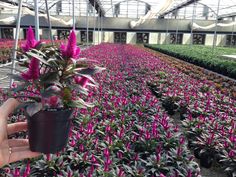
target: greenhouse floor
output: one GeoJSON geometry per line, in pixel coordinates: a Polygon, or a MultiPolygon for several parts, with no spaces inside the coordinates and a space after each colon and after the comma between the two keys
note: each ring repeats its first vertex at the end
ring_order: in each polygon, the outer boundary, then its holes
{"type": "MultiPolygon", "coordinates": [[[[220,76],[197,67],[145,48],[130,45],[110,44],[100,44],[83,51],[80,57],[96,60],[96,64],[106,68],[104,72],[97,74],[94,80],[100,85],[96,88],[89,88],[89,93],[86,101],[95,103],[94,108],[79,109],[72,121],[73,125],[70,135],[69,142],[65,150],[57,154],[45,155],[37,159],[19,162],[12,164],[6,169],[0,170],[0,174],[13,175],[15,173],[23,175],[27,172],[32,176],[132,176],[173,177],[181,176],[192,177],[226,177],[225,169],[229,169],[229,175],[235,173],[236,145],[236,118],[236,83],[220,76]]],[[[16,114],[11,121],[14,122],[25,119],[16,114]]],[[[26,137],[24,133],[15,137],[26,137]]]]}
{"type": "MultiPolygon", "coordinates": [[[[4,64],[0,66],[0,88],[9,88],[10,82],[10,78],[8,74],[10,74],[11,73],[12,63],[6,63],[8,64],[4,64]]],[[[18,64],[20,63],[16,62],[16,70],[22,70],[22,66],[21,68],[18,64]]]]}

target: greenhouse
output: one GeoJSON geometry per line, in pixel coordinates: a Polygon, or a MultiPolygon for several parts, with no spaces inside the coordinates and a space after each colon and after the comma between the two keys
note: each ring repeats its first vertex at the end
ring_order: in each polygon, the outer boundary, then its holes
{"type": "Polygon", "coordinates": [[[0,0],[0,177],[236,177],[236,0],[66,0],[0,0]]]}

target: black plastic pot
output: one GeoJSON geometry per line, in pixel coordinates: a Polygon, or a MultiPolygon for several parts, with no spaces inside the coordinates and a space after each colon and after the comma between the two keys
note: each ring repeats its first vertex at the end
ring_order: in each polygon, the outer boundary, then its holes
{"type": "Polygon", "coordinates": [[[47,154],[50,153],[55,153],[62,150],[66,145],[68,141],[68,137],[70,128],[72,114],[73,110],[57,110],[53,109],[55,110],[40,111],[32,116],[26,115],[28,123],[29,141],[30,146],[30,150],[34,152],[39,152],[47,154]]]}
{"type": "Polygon", "coordinates": [[[210,168],[212,166],[214,159],[210,153],[206,152],[202,153],[200,155],[200,165],[205,168],[210,168]]]}
{"type": "Polygon", "coordinates": [[[198,159],[200,159],[200,153],[201,149],[199,148],[195,148],[194,151],[194,156],[198,159]]]}
{"type": "Polygon", "coordinates": [[[228,172],[226,173],[227,177],[236,177],[236,172],[228,172]]]}
{"type": "Polygon", "coordinates": [[[215,159],[218,164],[222,164],[224,163],[219,160],[222,160],[222,158],[220,154],[221,153],[216,153],[215,155],[215,159]]]}

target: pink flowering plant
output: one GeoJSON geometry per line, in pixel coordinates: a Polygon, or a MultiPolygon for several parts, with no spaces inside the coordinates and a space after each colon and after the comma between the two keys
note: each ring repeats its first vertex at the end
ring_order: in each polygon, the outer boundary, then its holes
{"type": "Polygon", "coordinates": [[[27,101],[22,105],[27,106],[27,111],[29,115],[33,115],[40,110],[44,110],[57,108],[64,109],[77,107],[81,108],[82,107],[93,106],[90,104],[85,102],[82,98],[82,94],[88,95],[88,90],[87,86],[96,86],[96,83],[91,76],[99,72],[104,69],[97,66],[93,66],[83,58],[79,58],[81,49],[76,44],[76,35],[74,29],[70,34],[67,45],[63,44],[58,48],[54,46],[45,46],[39,41],[35,40],[33,29],[30,27],[27,32],[27,38],[26,42],[22,47],[24,52],[22,55],[26,60],[20,65],[26,68],[26,70],[17,75],[12,76],[18,85],[12,89],[16,97],[20,97],[27,98],[27,101]]]}

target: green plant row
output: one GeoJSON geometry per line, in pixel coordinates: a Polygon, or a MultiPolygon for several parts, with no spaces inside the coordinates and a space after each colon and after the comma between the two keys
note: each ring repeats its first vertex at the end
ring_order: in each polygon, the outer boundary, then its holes
{"type": "Polygon", "coordinates": [[[150,45],[146,44],[145,47],[152,49],[171,56],[175,57],[193,64],[197,65],[226,76],[236,79],[236,61],[224,59],[221,55],[232,54],[236,54],[236,50],[231,48],[217,47],[214,52],[213,52],[211,47],[203,46],[194,46],[190,47],[186,45],[150,45]]]}

